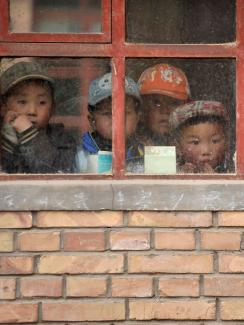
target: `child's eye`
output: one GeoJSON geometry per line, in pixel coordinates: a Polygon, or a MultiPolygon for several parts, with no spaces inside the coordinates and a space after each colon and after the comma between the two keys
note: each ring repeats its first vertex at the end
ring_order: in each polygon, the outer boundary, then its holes
{"type": "Polygon", "coordinates": [[[156,108],[160,108],[161,107],[161,103],[159,101],[155,100],[154,103],[153,103],[156,108]]]}
{"type": "Polygon", "coordinates": [[[212,141],[213,144],[216,144],[220,142],[222,140],[219,138],[213,138],[212,141]]]}
{"type": "Polygon", "coordinates": [[[40,105],[45,105],[46,103],[46,101],[40,101],[40,105]]]}
{"type": "Polygon", "coordinates": [[[26,104],[26,100],[18,100],[17,103],[21,105],[22,105],[26,104]]]}
{"type": "Polygon", "coordinates": [[[199,144],[199,140],[195,139],[197,140],[193,140],[189,141],[189,144],[198,145],[199,144]]]}

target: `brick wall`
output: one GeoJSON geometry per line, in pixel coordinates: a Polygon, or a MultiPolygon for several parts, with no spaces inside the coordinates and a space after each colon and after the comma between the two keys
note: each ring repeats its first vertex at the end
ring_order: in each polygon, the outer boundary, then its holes
{"type": "Polygon", "coordinates": [[[170,324],[217,324],[221,323],[232,324],[244,324],[244,267],[243,240],[244,212],[150,212],[142,211],[126,212],[118,211],[88,212],[4,212],[0,213],[0,324],[14,323],[35,324],[76,324],[72,322],[95,324],[157,324],[162,322],[170,324]]]}

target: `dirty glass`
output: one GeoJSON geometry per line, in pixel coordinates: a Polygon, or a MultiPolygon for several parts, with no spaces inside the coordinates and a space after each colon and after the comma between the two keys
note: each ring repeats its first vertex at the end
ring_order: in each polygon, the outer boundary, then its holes
{"type": "Polygon", "coordinates": [[[10,28],[10,32],[21,33],[96,33],[101,32],[102,27],[101,18],[102,11],[101,6],[101,0],[91,0],[87,1],[73,0],[25,0],[9,0],[9,6],[10,10],[9,14],[10,28]]]}
{"type": "Polygon", "coordinates": [[[235,41],[235,0],[222,0],[220,1],[212,0],[126,0],[126,39],[128,42],[149,43],[179,44],[210,43],[225,43],[235,41]]]}
{"type": "Polygon", "coordinates": [[[112,129],[111,107],[104,113],[98,106],[96,102],[108,97],[109,87],[104,90],[99,88],[101,84],[96,84],[89,96],[89,88],[92,81],[110,71],[110,59],[103,58],[4,58],[1,61],[1,89],[2,93],[1,118],[1,170],[5,173],[29,173],[33,174],[52,173],[106,173],[111,171],[111,138],[105,139],[98,136],[101,116],[106,115],[112,129]],[[110,160],[110,170],[105,160],[102,170],[96,164],[97,158],[110,160]]]}
{"type": "MultiPolygon", "coordinates": [[[[194,174],[235,173],[235,123],[236,119],[235,108],[235,59],[210,59],[128,58],[126,62],[126,75],[137,82],[141,96],[140,110],[134,109],[134,118],[126,112],[127,172],[151,174],[181,174],[189,173],[194,174]],[[128,129],[133,130],[128,136],[128,129]],[[136,130],[132,129],[132,124],[136,130]]],[[[129,89],[125,88],[126,97],[133,97],[136,104],[137,94],[129,89]]]]}

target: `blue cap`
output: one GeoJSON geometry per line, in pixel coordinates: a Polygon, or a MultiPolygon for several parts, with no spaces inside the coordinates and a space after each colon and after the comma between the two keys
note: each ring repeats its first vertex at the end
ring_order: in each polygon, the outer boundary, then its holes
{"type": "MultiPolygon", "coordinates": [[[[102,76],[92,81],[89,87],[88,104],[92,106],[96,105],[98,103],[104,99],[105,99],[112,96],[112,75],[111,73],[107,73],[102,76]]],[[[140,101],[141,101],[141,99],[139,89],[137,84],[134,80],[129,77],[125,76],[125,92],[126,94],[134,97],[140,101]]]]}

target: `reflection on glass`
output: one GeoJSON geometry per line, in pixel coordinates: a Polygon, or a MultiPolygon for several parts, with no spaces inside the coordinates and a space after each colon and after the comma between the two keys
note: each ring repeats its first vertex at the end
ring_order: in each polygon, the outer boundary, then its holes
{"type": "Polygon", "coordinates": [[[10,12],[10,31],[17,33],[94,33],[101,32],[101,0],[91,0],[87,1],[73,0],[66,1],[66,0],[20,0],[9,0],[10,12]]]}
{"type": "Polygon", "coordinates": [[[140,118],[136,132],[135,137],[144,150],[144,170],[138,171],[127,168],[127,172],[142,172],[152,174],[199,173],[233,173],[235,169],[233,158],[235,151],[235,61],[231,59],[175,59],[159,58],[157,59],[127,59],[126,64],[127,75],[137,81],[142,100],[140,118]]]}
{"type": "Polygon", "coordinates": [[[152,43],[163,43],[167,44],[180,43],[223,43],[235,41],[235,0],[223,0],[219,1],[213,0],[163,0],[126,0],[126,16],[127,42],[152,43]]]}
{"type": "MultiPolygon", "coordinates": [[[[72,173],[76,171],[75,158],[77,146],[82,147],[82,135],[93,131],[89,122],[87,109],[89,84],[93,79],[109,70],[109,59],[94,59],[90,58],[74,59],[63,58],[59,59],[45,58],[3,58],[1,62],[1,73],[0,77],[1,85],[2,114],[1,127],[1,170],[6,173],[72,173]]],[[[106,164],[111,158],[99,153],[99,159],[103,161],[103,168],[95,172],[105,172],[106,164]]]]}

